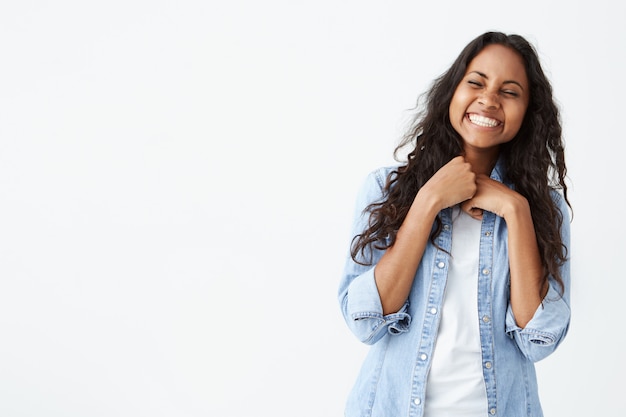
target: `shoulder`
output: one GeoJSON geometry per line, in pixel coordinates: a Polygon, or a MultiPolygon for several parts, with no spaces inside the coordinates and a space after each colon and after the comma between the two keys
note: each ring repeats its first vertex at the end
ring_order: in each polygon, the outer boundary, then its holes
{"type": "Polygon", "coordinates": [[[561,214],[562,222],[565,227],[569,227],[569,224],[572,218],[572,213],[571,208],[565,198],[563,194],[562,190],[553,188],[550,192],[552,200],[555,206],[560,213],[561,214]]]}
{"type": "Polygon", "coordinates": [[[382,190],[387,182],[390,175],[395,175],[400,165],[391,165],[389,166],[385,166],[379,167],[369,172],[365,179],[365,185],[376,186],[382,190]]]}
{"type": "Polygon", "coordinates": [[[385,186],[387,183],[389,176],[394,174],[397,170],[399,166],[382,166],[371,171],[365,176],[358,193],[358,198],[359,206],[365,206],[372,203],[381,201],[384,197],[385,193],[385,186]]]}
{"type": "Polygon", "coordinates": [[[569,207],[565,198],[562,191],[559,189],[551,188],[550,193],[552,200],[557,208],[565,215],[569,212],[569,207]]]}

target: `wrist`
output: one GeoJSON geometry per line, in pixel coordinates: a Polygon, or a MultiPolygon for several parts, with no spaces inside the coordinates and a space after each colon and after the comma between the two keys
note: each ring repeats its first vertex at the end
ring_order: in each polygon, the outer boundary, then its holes
{"type": "Polygon", "coordinates": [[[531,217],[530,206],[527,199],[521,195],[516,192],[513,198],[509,199],[507,204],[503,208],[501,216],[507,221],[515,219],[520,218],[520,216],[526,216],[531,217]]]}
{"type": "Polygon", "coordinates": [[[414,207],[422,214],[420,215],[425,215],[430,218],[434,219],[441,210],[445,208],[443,203],[440,198],[438,198],[436,194],[428,192],[428,190],[426,187],[422,187],[418,192],[414,199],[413,203],[411,207],[412,212],[414,207]]]}

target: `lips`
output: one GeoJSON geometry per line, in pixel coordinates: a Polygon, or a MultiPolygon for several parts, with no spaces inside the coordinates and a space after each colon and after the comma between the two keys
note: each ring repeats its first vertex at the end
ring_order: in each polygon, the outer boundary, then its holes
{"type": "Polygon", "coordinates": [[[469,120],[470,120],[472,124],[482,127],[495,127],[501,124],[501,122],[495,119],[483,116],[473,113],[468,113],[467,116],[469,120]]]}

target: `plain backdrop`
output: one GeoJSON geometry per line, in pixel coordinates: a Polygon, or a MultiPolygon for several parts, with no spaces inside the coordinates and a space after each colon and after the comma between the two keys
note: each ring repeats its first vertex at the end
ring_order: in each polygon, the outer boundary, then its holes
{"type": "Polygon", "coordinates": [[[537,364],[545,416],[598,415],[623,417],[624,333],[621,329],[624,285],[623,161],[626,33],[621,5],[616,1],[570,2],[533,1],[488,3],[403,1],[168,1],[164,0],[54,1],[2,1],[0,8],[0,417],[158,417],[339,416],[366,349],[349,332],[341,316],[336,293],[349,241],[348,232],[357,188],[369,170],[393,162],[392,154],[418,96],[449,66],[465,44],[488,29],[521,34],[536,46],[562,111],[574,219],[572,225],[572,322],[569,336],[555,354],[537,364]]]}

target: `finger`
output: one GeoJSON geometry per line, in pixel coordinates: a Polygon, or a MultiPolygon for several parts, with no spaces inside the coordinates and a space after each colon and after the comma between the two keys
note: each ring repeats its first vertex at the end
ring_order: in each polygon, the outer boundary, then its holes
{"type": "Polygon", "coordinates": [[[483,214],[483,209],[478,208],[473,206],[473,201],[474,200],[471,199],[467,200],[461,204],[461,209],[472,217],[478,220],[482,220],[483,214]]]}
{"type": "Polygon", "coordinates": [[[483,216],[483,210],[481,209],[476,208],[472,208],[469,213],[471,217],[472,217],[477,220],[482,220],[483,216]]]}

